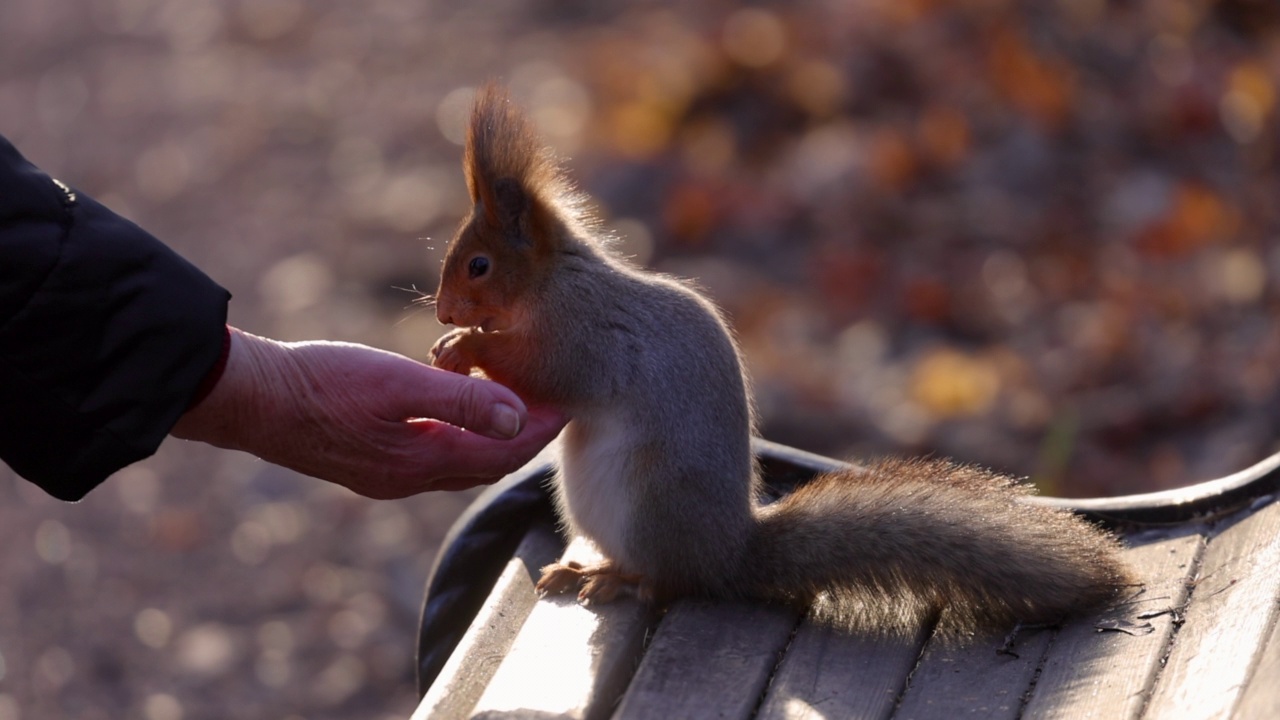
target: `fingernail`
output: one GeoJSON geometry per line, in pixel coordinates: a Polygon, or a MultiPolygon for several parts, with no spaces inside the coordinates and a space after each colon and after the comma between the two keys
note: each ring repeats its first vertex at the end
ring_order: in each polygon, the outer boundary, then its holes
{"type": "Polygon", "coordinates": [[[521,424],[519,414],[513,407],[503,404],[497,404],[494,408],[491,415],[491,426],[496,432],[508,437],[514,437],[520,432],[521,424]]]}

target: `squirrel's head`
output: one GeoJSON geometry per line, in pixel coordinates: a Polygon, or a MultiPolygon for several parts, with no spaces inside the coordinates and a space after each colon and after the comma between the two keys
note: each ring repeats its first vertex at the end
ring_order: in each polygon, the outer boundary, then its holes
{"type": "Polygon", "coordinates": [[[567,238],[566,221],[577,208],[576,196],[548,148],[542,145],[525,115],[510,101],[504,89],[492,83],[479,90],[469,124],[463,166],[473,207],[447,248],[436,299],[437,317],[442,323],[498,331],[508,330],[518,324],[528,299],[552,268],[567,238]]]}

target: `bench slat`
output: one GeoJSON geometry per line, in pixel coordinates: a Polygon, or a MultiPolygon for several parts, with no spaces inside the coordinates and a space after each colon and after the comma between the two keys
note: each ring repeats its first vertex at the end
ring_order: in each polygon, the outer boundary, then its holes
{"type": "Polygon", "coordinates": [[[1051,630],[1021,629],[1007,649],[1005,636],[998,634],[981,634],[958,642],[934,635],[929,641],[919,664],[912,676],[895,715],[901,718],[943,718],[976,717],[993,719],[1019,718],[1025,693],[1029,689],[1054,634],[1051,630]]]}
{"type": "Polygon", "coordinates": [[[1280,592],[1280,504],[1272,504],[1233,524],[1209,540],[1184,624],[1177,634],[1165,668],[1158,679],[1147,713],[1148,717],[1187,717],[1210,718],[1228,716],[1240,697],[1276,611],[1275,600],[1280,592]]]}
{"type": "Polygon", "coordinates": [[[1253,671],[1251,680],[1235,712],[1239,720],[1273,720],[1280,717],[1280,682],[1276,682],[1280,675],[1280,622],[1274,621],[1262,657],[1253,671]]]}
{"type": "Polygon", "coordinates": [[[534,523],[527,533],[495,584],[493,590],[414,713],[411,720],[423,720],[440,717],[463,717],[474,707],[533,607],[537,598],[534,588],[541,567],[553,561],[561,551],[562,541],[548,522],[534,523]]]}
{"type": "Polygon", "coordinates": [[[854,634],[834,632],[818,624],[807,621],[801,625],[779,668],[758,716],[761,720],[817,720],[842,717],[888,718],[928,635],[928,628],[921,627],[913,637],[887,634],[854,634]]]}
{"type": "Polygon", "coordinates": [[[782,652],[786,647],[799,618],[798,612],[780,607],[741,603],[682,601],[672,606],[657,629],[616,715],[615,719],[658,718],[689,718],[705,716],[711,707],[715,707],[715,717],[725,720],[750,718],[782,652]]]}
{"type": "MultiPolygon", "coordinates": [[[[642,651],[644,638],[654,622],[654,614],[633,598],[622,598],[603,606],[580,606],[574,594],[570,593],[538,600],[474,709],[472,717],[511,720],[553,717],[587,720],[608,717],[627,685],[642,651]]],[[[589,561],[586,544],[575,540],[566,551],[565,559],[589,561]]]]}
{"type": "Polygon", "coordinates": [[[1203,536],[1185,529],[1172,536],[1166,531],[1131,538],[1124,557],[1146,585],[1145,591],[1098,616],[1080,618],[1063,628],[1053,642],[1024,715],[1030,718],[1064,718],[1094,717],[1137,718],[1150,692],[1175,628],[1175,618],[1188,593],[1188,583],[1205,546],[1203,536]],[[1132,622],[1131,633],[1116,630],[1100,632],[1098,626],[1114,620],[1132,622]],[[1166,610],[1155,618],[1139,616],[1166,610]]]}

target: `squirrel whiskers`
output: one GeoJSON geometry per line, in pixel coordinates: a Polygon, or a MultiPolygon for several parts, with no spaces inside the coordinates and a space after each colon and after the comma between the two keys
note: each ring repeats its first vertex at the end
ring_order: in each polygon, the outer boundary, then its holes
{"type": "Polygon", "coordinates": [[[816,602],[842,622],[886,623],[940,611],[955,625],[1051,621],[1102,604],[1130,580],[1114,538],[1072,514],[1023,503],[1027,491],[1006,477],[941,460],[893,460],[817,478],[783,499],[762,505],[758,472],[751,450],[755,414],[737,343],[717,307],[683,281],[637,268],[613,254],[582,200],[526,118],[499,87],[490,84],[478,92],[463,161],[473,208],[447,249],[435,302],[439,321],[460,326],[442,337],[431,352],[435,365],[464,374],[478,369],[534,404],[553,404],[572,418],[562,435],[554,495],[565,529],[593,541],[606,560],[596,565],[556,564],[544,569],[539,591],[558,592],[576,588],[584,601],[606,602],[625,590],[652,602],[685,596],[760,599],[808,607],[816,602]]]}

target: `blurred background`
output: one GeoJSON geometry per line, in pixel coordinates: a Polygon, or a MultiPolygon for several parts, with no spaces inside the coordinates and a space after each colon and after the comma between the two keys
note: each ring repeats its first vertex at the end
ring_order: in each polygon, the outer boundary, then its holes
{"type": "MultiPolygon", "coordinates": [[[[231,323],[274,338],[355,340],[422,358],[442,329],[412,301],[435,286],[442,251],[467,204],[459,166],[463,122],[474,85],[491,76],[509,83],[635,261],[695,279],[729,312],[749,359],[766,437],[832,456],[939,453],[1030,477],[1047,493],[1080,496],[1152,491],[1228,474],[1280,449],[1280,287],[1279,6],[1270,0],[818,0],[769,3],[462,0],[81,0],[0,2],[0,131],[41,167],[148,228],[233,292],[231,323]]],[[[415,704],[411,661],[423,584],[440,539],[471,493],[374,502],[240,455],[170,440],[154,458],[120,473],[78,505],[60,504],[0,467],[0,719],[406,718],[415,704]]]]}

